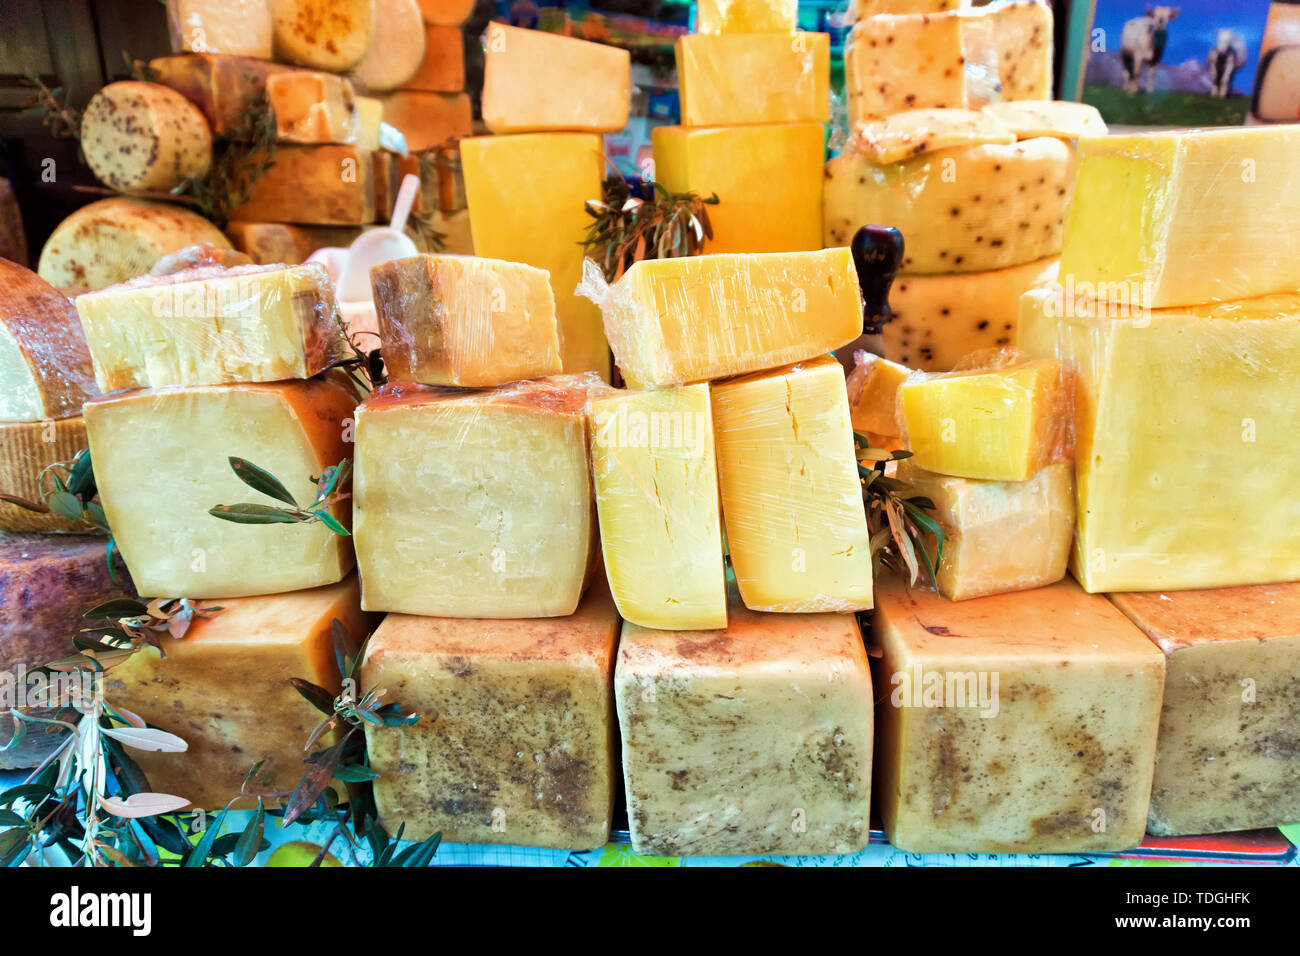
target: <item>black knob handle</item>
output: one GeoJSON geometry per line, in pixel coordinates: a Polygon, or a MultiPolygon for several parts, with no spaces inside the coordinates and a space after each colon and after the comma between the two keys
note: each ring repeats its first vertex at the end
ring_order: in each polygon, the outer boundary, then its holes
{"type": "Polygon", "coordinates": [[[904,246],[903,236],[895,226],[867,225],[860,228],[853,237],[850,248],[857,274],[863,302],[863,334],[879,334],[892,317],[888,302],[889,291],[902,262],[904,246]]]}

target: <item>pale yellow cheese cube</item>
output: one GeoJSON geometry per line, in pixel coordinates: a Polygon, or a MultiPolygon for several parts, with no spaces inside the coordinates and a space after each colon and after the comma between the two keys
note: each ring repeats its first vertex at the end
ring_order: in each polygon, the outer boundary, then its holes
{"type": "Polygon", "coordinates": [[[829,85],[830,75],[829,34],[817,33],[762,32],[713,35],[684,35],[676,41],[676,58],[682,125],[689,127],[775,123],[826,122],[829,117],[829,85]]]}

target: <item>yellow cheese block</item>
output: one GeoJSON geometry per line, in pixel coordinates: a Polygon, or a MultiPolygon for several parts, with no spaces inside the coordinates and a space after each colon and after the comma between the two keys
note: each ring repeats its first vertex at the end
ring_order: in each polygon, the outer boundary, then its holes
{"type": "Polygon", "coordinates": [[[373,97],[354,95],[353,101],[357,111],[357,133],[355,144],[360,148],[372,152],[380,149],[380,129],[384,116],[384,100],[373,97]]]}
{"type": "Polygon", "coordinates": [[[301,226],[284,223],[255,222],[228,222],[226,234],[234,248],[246,254],[257,264],[301,264],[316,250],[327,247],[348,247],[363,232],[362,227],[301,226]]]}
{"type": "Polygon", "coordinates": [[[353,68],[365,55],[375,34],[375,19],[376,9],[374,0],[270,0],[272,16],[273,48],[276,59],[316,69],[332,71],[343,71],[353,68]]]}
{"type": "Polygon", "coordinates": [[[360,122],[351,85],[345,78],[330,74],[311,71],[293,71],[267,76],[266,91],[275,116],[278,139],[283,142],[306,144],[352,144],[358,142],[360,122]]]}
{"type": "Polygon", "coordinates": [[[872,735],[872,681],[861,635],[853,615],[766,615],[747,610],[733,597],[726,630],[666,633],[624,623],[615,673],[615,690],[632,845],[637,854],[677,856],[853,853],[865,847],[869,839],[872,735]]]}
{"type": "Polygon", "coordinates": [[[877,691],[876,806],[892,845],[909,853],[1085,853],[1123,850],[1139,844],[1146,826],[1165,662],[1158,650],[1104,598],[1086,595],[1069,579],[1045,588],[954,603],[891,575],[878,583],[872,636],[884,655],[872,664],[877,691]]]}
{"type": "Polygon", "coordinates": [[[272,73],[289,71],[291,67],[252,57],[195,52],[190,54],[154,58],[148,65],[157,82],[174,89],[195,104],[204,114],[214,134],[227,135],[239,127],[247,118],[249,106],[256,101],[264,87],[266,77],[272,73]]]}
{"type": "Polygon", "coordinates": [[[373,222],[375,218],[373,182],[373,154],[355,146],[337,145],[300,146],[284,145],[276,150],[274,164],[255,181],[245,202],[231,211],[231,220],[280,221],[314,225],[359,225],[373,222]]]}
{"type": "Polygon", "coordinates": [[[1048,0],[1002,0],[978,11],[992,20],[992,29],[997,42],[998,73],[1003,101],[1045,101],[1051,99],[1053,87],[1053,10],[1048,0]]]}
{"type": "Polygon", "coordinates": [[[857,338],[861,330],[861,294],[848,248],[788,254],[714,255],[638,261],[603,295],[602,307],[606,330],[625,381],[633,388],[657,387],[725,377],[818,357],[857,338]]]}
{"type": "Polygon", "coordinates": [[[569,133],[541,133],[524,135],[475,137],[461,141],[461,160],[476,255],[526,263],[550,272],[559,326],[562,362],[565,372],[598,371],[607,381],[610,373],[609,350],[601,324],[600,309],[574,292],[582,277],[583,241],[592,218],[586,212],[586,201],[601,198],[605,162],[600,135],[569,133]]]}
{"type": "Polygon", "coordinates": [[[797,0],[700,0],[697,6],[696,31],[701,34],[749,33],[771,31],[794,32],[797,22],[797,0]]]}
{"type": "Polygon", "coordinates": [[[710,253],[777,252],[821,249],[824,130],[819,122],[703,128],[659,126],[651,133],[656,179],[672,192],[694,192],[705,198],[716,193],[721,202],[706,208],[713,234],[703,242],[703,250],[710,253]]]}
{"type": "Polygon", "coordinates": [[[618,132],[626,125],[629,107],[630,52],[616,47],[537,30],[523,29],[496,22],[489,24],[486,35],[482,105],[483,120],[491,132],[559,131],[618,132]]]}
{"type": "Polygon", "coordinates": [[[166,5],[171,49],[176,53],[204,53],[236,55],[269,60],[272,54],[272,30],[269,0],[167,0],[166,5]]]}
{"type": "Polygon", "coordinates": [[[1078,181],[1066,224],[1066,238],[1062,253],[1062,276],[1072,276],[1080,291],[1097,298],[1154,308],[1240,299],[1300,288],[1300,237],[1292,226],[1300,214],[1300,168],[1294,160],[1300,147],[1300,125],[1275,126],[1111,136],[1081,140],[1078,181]]]}
{"type": "Polygon", "coordinates": [[[356,410],[355,538],[366,609],[450,617],[554,617],[572,614],[578,605],[595,551],[595,520],[588,460],[585,408],[589,392],[601,383],[591,374],[523,382],[491,389],[469,391],[396,383],[381,388],[356,410]]]}
{"type": "Polygon", "coordinates": [[[104,184],[118,192],[169,192],[189,179],[203,180],[208,175],[212,160],[212,136],[201,111],[173,89],[156,83],[123,81],[107,84],[92,97],[81,119],[80,147],[93,173],[104,184]]]}
{"type": "Polygon", "coordinates": [[[1020,140],[1041,136],[1054,136],[1067,139],[1076,139],[1086,136],[1106,135],[1108,129],[1099,111],[1089,104],[1066,101],[1037,101],[1022,100],[991,104],[981,111],[984,116],[1006,125],[1020,140]]]}
{"type": "Polygon", "coordinates": [[[897,475],[937,506],[930,513],[944,530],[945,539],[936,581],[940,593],[952,602],[993,594],[1028,590],[1057,582],[1065,576],[1074,527],[1073,467],[1067,462],[1047,465],[1025,481],[986,481],[936,474],[917,467],[909,460],[900,463],[897,475]]]}
{"type": "MultiPolygon", "coordinates": [[[[359,609],[359,581],[352,575],[337,584],[291,593],[222,600],[212,616],[195,618],[183,639],[164,637],[166,658],[151,648],[142,649],[105,676],[105,693],[114,704],[134,712],[150,724],[180,736],[189,746],[184,753],[131,752],[155,791],[189,798],[193,809],[221,810],[239,794],[245,777],[257,762],[263,761],[251,793],[292,791],[308,770],[303,749],[314,727],[325,718],[290,685],[290,678],[306,679],[336,696],[342,689],[333,646],[332,623],[338,619],[354,639],[353,653],[374,622],[359,609]],[[262,792],[257,781],[269,778],[272,784],[262,792]]],[[[326,748],[336,739],[328,734],[312,750],[326,748]]],[[[244,798],[235,807],[252,807],[253,801],[244,798]]],[[[402,701],[389,695],[384,702],[402,701]]]]}
{"type": "Polygon", "coordinates": [[[428,25],[423,28],[424,38],[424,54],[417,69],[403,85],[404,89],[449,93],[465,90],[465,64],[464,47],[465,37],[460,28],[456,26],[428,25]]]}
{"type": "Polygon", "coordinates": [[[398,728],[366,727],[369,764],[381,774],[373,788],[380,819],[390,834],[404,823],[404,837],[420,841],[440,831],[445,842],[507,844],[570,849],[593,849],[608,841],[618,768],[615,751],[612,684],[619,618],[605,586],[596,582],[573,616],[540,620],[463,620],[388,614],[368,644],[361,677],[363,687],[385,687],[387,697],[422,717],[414,725],[398,728]]]}
{"type": "Polygon", "coordinates": [[[1197,834],[1263,828],[1300,821],[1300,793],[1294,784],[1300,771],[1300,750],[1296,746],[1300,704],[1292,690],[1300,665],[1300,585],[1290,583],[1236,588],[1112,595],[1113,602],[1156,643],[1166,657],[1166,678],[1148,825],[1149,831],[1159,835],[1197,834]]]}
{"type": "Polygon", "coordinates": [[[1026,481],[1047,464],[1062,459],[1066,410],[1062,401],[1061,364],[1051,359],[1038,359],[995,368],[968,370],[911,378],[900,387],[900,406],[906,429],[908,445],[918,466],[945,475],[1003,481],[1026,481]]]}
{"type": "Polygon", "coordinates": [[[897,438],[901,438],[903,431],[899,413],[898,390],[913,370],[871,353],[859,352],[854,355],[854,367],[846,383],[850,402],[851,418],[855,432],[897,438]]]}
{"type": "MultiPolygon", "coordinates": [[[[41,502],[40,474],[46,467],[56,463],[70,462],[78,452],[88,447],[83,419],[78,416],[57,420],[22,422],[0,421],[0,493],[14,495],[32,502],[41,502]]],[[[43,514],[30,511],[5,501],[0,501],[0,532],[51,532],[96,533],[94,528],[81,522],[62,519],[52,514],[43,514]]]]}
{"type": "Polygon", "coordinates": [[[404,135],[406,147],[415,152],[444,145],[450,140],[469,136],[473,129],[473,119],[469,97],[463,93],[448,94],[411,90],[403,90],[381,96],[385,121],[404,135]]]}
{"type": "Polygon", "coordinates": [[[372,268],[371,276],[383,357],[391,379],[435,385],[488,386],[560,374],[561,366],[554,303],[547,272],[523,264],[454,255],[425,255],[390,262],[372,268]]]}
{"type": "Polygon", "coordinates": [[[622,617],[643,627],[693,630],[725,627],[727,622],[717,471],[708,385],[698,385],[643,391],[619,391],[590,399],[592,466],[604,562],[613,596],[622,617]]]}
{"type": "MultiPolygon", "coordinates": [[[[232,469],[228,457],[243,458],[277,476],[301,506],[315,500],[317,475],[351,454],[349,424],[355,405],[355,393],[342,375],[299,381],[130,391],[87,402],[83,411],[101,501],[120,552],[141,595],[225,598],[310,588],[339,581],[353,565],[350,538],[334,534],[319,522],[246,526],[210,516],[211,507],[244,503],[278,504],[242,482],[232,469]]],[[[330,507],[335,519],[348,523],[347,502],[330,507]]]]}
{"type": "Polygon", "coordinates": [[[416,74],[426,56],[426,38],[422,15],[417,0],[374,0],[374,35],[364,56],[353,69],[353,74],[368,91],[386,91],[406,86],[416,74]]]}
{"type": "Polygon", "coordinates": [[[1058,356],[1077,382],[1075,425],[1079,525],[1071,569],[1090,592],[1215,587],[1300,579],[1300,515],[1292,479],[1298,466],[1294,436],[1300,431],[1300,405],[1278,397],[1292,394],[1300,348],[1300,295],[1293,293],[1218,305],[1163,309],[1126,318],[1108,307],[1038,289],[1024,296],[1018,345],[1033,355],[1058,356]]]}
{"type": "Polygon", "coordinates": [[[993,143],[931,151],[896,163],[876,164],[865,153],[850,149],[827,163],[824,198],[825,245],[847,245],[861,224],[884,223],[898,227],[904,235],[904,273],[939,274],[1003,269],[1057,254],[1061,249],[1063,221],[1075,170],[1074,148],[1053,136],[1005,144],[993,143]]]}
{"type": "Polygon", "coordinates": [[[872,607],[872,567],[868,531],[843,371],[838,362],[826,356],[803,364],[711,385],[720,486],[730,556],[743,602],[753,610],[804,613],[855,611],[872,607]]]}
{"type": "Polygon", "coordinates": [[[1059,259],[1050,257],[1020,265],[991,271],[945,275],[903,275],[896,278],[888,294],[893,320],[883,328],[884,353],[890,359],[921,371],[949,372],[963,356],[976,351],[1016,345],[1021,295],[1030,289],[1050,286],[1058,277],[1059,259]]]}
{"type": "Polygon", "coordinates": [[[1009,145],[1019,138],[1008,126],[993,115],[991,107],[983,110],[955,108],[933,108],[913,109],[856,124],[847,154],[851,155],[853,163],[893,164],[930,152],[956,147],[990,144],[1009,145]]]}
{"type": "Polygon", "coordinates": [[[826,122],[829,118],[829,35],[824,33],[783,32],[729,33],[718,35],[684,35],[676,40],[676,59],[682,124],[689,127],[770,123],[826,122]]]}

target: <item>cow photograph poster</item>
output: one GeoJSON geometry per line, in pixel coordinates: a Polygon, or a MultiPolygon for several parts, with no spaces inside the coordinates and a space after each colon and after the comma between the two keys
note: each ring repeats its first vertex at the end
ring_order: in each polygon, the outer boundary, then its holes
{"type": "Polygon", "coordinates": [[[1098,108],[1110,125],[1203,127],[1246,123],[1270,5],[1269,0],[1185,0],[1165,5],[1136,0],[1095,0],[1087,36],[1078,39],[1087,53],[1080,99],[1098,108]]]}

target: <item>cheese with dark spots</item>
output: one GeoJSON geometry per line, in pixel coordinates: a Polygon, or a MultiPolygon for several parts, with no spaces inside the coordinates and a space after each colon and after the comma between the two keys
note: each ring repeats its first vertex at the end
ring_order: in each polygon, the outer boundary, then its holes
{"type": "Polygon", "coordinates": [[[272,17],[273,45],[275,58],[311,68],[338,72],[351,69],[362,60],[370,46],[375,30],[375,9],[373,0],[270,0],[272,17]]]}
{"type": "Polygon", "coordinates": [[[168,192],[188,180],[206,177],[212,161],[212,135],[203,114],[183,96],[168,87],[154,83],[123,81],[106,85],[93,96],[83,115],[80,142],[88,165],[101,182],[119,192],[168,192]]]}

